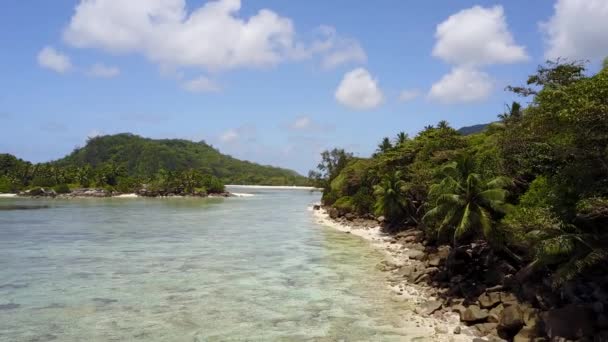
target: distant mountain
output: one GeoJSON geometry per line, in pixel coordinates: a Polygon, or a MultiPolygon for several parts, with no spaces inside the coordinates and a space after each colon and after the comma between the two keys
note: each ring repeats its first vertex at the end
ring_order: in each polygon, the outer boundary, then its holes
{"type": "Polygon", "coordinates": [[[129,133],[124,133],[113,135],[100,136],[88,140],[86,146],[77,149],[67,156],[52,163],[58,166],[69,166],[80,167],[88,165],[95,168],[105,164],[113,164],[126,169],[130,176],[152,176],[162,169],[170,171],[180,171],[188,169],[196,169],[219,178],[227,184],[299,185],[307,185],[307,178],[291,170],[275,167],[262,165],[247,161],[243,161],[221,153],[216,149],[202,141],[198,142],[179,139],[155,139],[145,138],[129,133]]]}
{"type": "Polygon", "coordinates": [[[481,132],[488,126],[491,124],[489,123],[485,123],[487,124],[479,124],[470,126],[466,126],[461,128],[457,130],[460,134],[465,135],[469,135],[481,132]]]}

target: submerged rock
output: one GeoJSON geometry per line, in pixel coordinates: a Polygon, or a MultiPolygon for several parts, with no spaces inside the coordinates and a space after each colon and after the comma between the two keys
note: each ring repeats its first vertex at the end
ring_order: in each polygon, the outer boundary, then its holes
{"type": "Polygon", "coordinates": [[[423,304],[415,309],[416,312],[420,314],[426,315],[430,315],[441,308],[443,304],[441,301],[435,301],[428,301],[423,304]]]}

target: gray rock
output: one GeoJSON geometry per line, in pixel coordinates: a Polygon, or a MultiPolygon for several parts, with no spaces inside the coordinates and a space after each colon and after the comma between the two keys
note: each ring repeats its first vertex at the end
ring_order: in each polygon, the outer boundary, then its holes
{"type": "Polygon", "coordinates": [[[430,315],[441,308],[443,304],[442,303],[441,301],[428,301],[416,307],[414,310],[417,314],[424,315],[430,315]]]}
{"type": "Polygon", "coordinates": [[[424,282],[428,282],[430,279],[430,275],[426,273],[422,273],[421,275],[416,278],[414,282],[417,284],[424,282]]]}
{"type": "Polygon", "coordinates": [[[496,292],[492,292],[488,293],[483,293],[483,294],[479,296],[478,301],[481,307],[484,308],[491,308],[497,305],[501,302],[500,294],[496,292]]]}
{"type": "Polygon", "coordinates": [[[513,342],[527,342],[531,341],[536,337],[535,328],[533,327],[523,327],[515,336],[514,335],[513,342]]]}
{"type": "Polygon", "coordinates": [[[436,267],[440,265],[442,260],[435,254],[431,255],[429,257],[428,265],[431,266],[436,267]]]}
{"type": "Polygon", "coordinates": [[[488,317],[488,311],[484,309],[481,309],[479,306],[475,305],[470,305],[461,315],[461,320],[467,322],[471,323],[474,322],[478,322],[486,320],[488,317]]]}
{"type": "Polygon", "coordinates": [[[399,266],[389,261],[385,260],[383,260],[383,261],[376,265],[376,268],[381,271],[391,271],[397,269],[399,266]]]}
{"type": "Polygon", "coordinates": [[[461,304],[455,304],[457,305],[453,305],[450,309],[451,312],[455,312],[459,313],[461,320],[464,313],[467,309],[466,307],[461,304]]]}
{"type": "Polygon", "coordinates": [[[448,331],[446,327],[440,326],[436,326],[435,328],[435,332],[439,334],[447,334],[448,331]]]}
{"type": "Polygon", "coordinates": [[[456,326],[453,331],[454,334],[460,334],[461,332],[461,328],[460,326],[456,326]]]}
{"type": "Polygon", "coordinates": [[[506,306],[512,305],[514,304],[518,304],[519,302],[517,298],[514,294],[507,292],[500,292],[500,301],[506,306]]]}
{"type": "Polygon", "coordinates": [[[498,325],[497,323],[479,323],[481,324],[476,324],[475,327],[479,332],[481,336],[485,336],[495,332],[496,329],[498,325]]]}
{"type": "Polygon", "coordinates": [[[523,311],[519,304],[507,306],[503,311],[500,316],[499,325],[499,330],[504,332],[508,335],[512,336],[524,326],[523,311]]]}
{"type": "Polygon", "coordinates": [[[500,319],[501,314],[504,309],[504,308],[503,304],[499,304],[499,305],[495,307],[490,310],[488,320],[489,322],[498,323],[500,319]]]}
{"type": "Polygon", "coordinates": [[[406,250],[405,255],[410,259],[417,260],[421,260],[425,257],[425,253],[423,251],[411,249],[407,251],[406,250]]]}
{"type": "Polygon", "coordinates": [[[408,278],[415,272],[416,268],[415,266],[411,265],[406,265],[401,267],[395,272],[395,276],[402,278],[408,278]]]}
{"type": "Polygon", "coordinates": [[[589,310],[583,307],[571,304],[559,309],[551,310],[540,314],[540,316],[543,322],[546,335],[551,339],[559,337],[574,339],[584,336],[589,336],[594,333],[593,320],[593,315],[589,310]]]}

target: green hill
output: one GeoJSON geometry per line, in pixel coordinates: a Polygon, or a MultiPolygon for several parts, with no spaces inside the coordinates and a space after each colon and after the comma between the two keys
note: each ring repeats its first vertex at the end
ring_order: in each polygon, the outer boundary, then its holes
{"type": "Polygon", "coordinates": [[[469,126],[461,127],[461,128],[457,130],[457,132],[463,135],[469,135],[479,133],[485,130],[490,124],[486,124],[480,124],[469,126]]]}
{"type": "Polygon", "coordinates": [[[179,171],[194,169],[217,177],[227,184],[298,185],[304,185],[308,183],[306,178],[291,170],[243,161],[221,153],[216,149],[203,141],[197,142],[179,139],[150,139],[127,133],[102,136],[90,139],[84,147],[75,150],[67,156],[51,163],[57,166],[66,167],[82,167],[88,165],[95,169],[105,164],[112,164],[120,167],[124,167],[130,176],[145,177],[151,177],[160,170],[179,171]]]}

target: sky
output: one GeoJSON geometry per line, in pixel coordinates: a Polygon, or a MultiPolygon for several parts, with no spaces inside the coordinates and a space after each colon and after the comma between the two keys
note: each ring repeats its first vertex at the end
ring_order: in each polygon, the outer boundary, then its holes
{"type": "Polygon", "coordinates": [[[597,70],[608,53],[608,0],[413,1],[385,0],[374,1],[322,0],[295,1],[183,0],[70,0],[41,1],[3,0],[0,5],[0,150],[37,163],[57,159],[85,144],[88,137],[127,132],[154,138],[180,138],[206,142],[237,158],[294,169],[303,174],[316,166],[321,151],[338,146],[363,157],[372,154],[381,138],[403,131],[413,136],[423,128],[445,119],[455,128],[494,121],[510,102],[518,99],[503,89],[508,85],[519,85],[547,59],[563,58],[588,60],[590,71],[597,70]]]}

